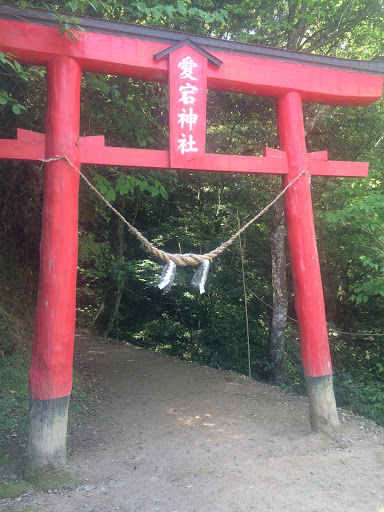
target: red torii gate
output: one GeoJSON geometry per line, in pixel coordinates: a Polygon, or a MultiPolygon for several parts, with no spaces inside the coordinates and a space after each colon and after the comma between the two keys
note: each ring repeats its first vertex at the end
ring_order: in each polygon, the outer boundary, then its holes
{"type": "MultiPolygon", "coordinates": [[[[382,72],[376,63],[350,63],[346,61],[194,36],[186,40],[183,34],[82,17],[80,23],[87,31],[87,36],[73,42],[66,34],[60,35],[54,20],[46,11],[33,10],[23,11],[4,5],[0,10],[0,50],[15,56],[21,63],[47,66],[48,95],[45,135],[20,129],[15,140],[0,140],[0,159],[45,160],[64,155],[79,169],[81,164],[275,174],[282,176],[285,186],[305,170],[312,176],[367,176],[368,164],[328,161],[326,151],[307,154],[302,113],[302,101],[336,105],[367,105],[381,98],[383,83],[382,72]],[[146,80],[170,83],[170,151],[105,147],[103,136],[81,137],[79,133],[80,111],[80,87],[82,71],[121,75],[146,80]],[[272,97],[276,99],[280,150],[266,149],[263,157],[205,154],[205,116],[207,88],[272,97]]],[[[47,465],[60,466],[66,459],[65,443],[68,405],[72,386],[72,367],[74,336],[77,253],[78,188],[80,176],[63,160],[46,162],[45,170],[40,279],[30,374],[31,418],[28,450],[30,469],[47,465]]],[[[339,427],[332,385],[332,371],[308,175],[303,175],[285,194],[286,223],[295,289],[296,308],[300,333],[302,359],[306,377],[312,429],[335,434],[339,427]]]]}

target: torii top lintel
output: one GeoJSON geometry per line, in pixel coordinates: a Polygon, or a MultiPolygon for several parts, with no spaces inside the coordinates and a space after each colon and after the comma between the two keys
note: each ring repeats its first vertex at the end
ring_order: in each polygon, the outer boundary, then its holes
{"type": "MultiPolygon", "coordinates": [[[[104,136],[79,137],[76,144],[80,164],[107,165],[127,167],[164,168],[287,175],[288,167],[286,152],[265,148],[264,157],[211,154],[205,153],[206,88],[278,98],[294,92],[304,101],[335,105],[363,106],[380,99],[383,87],[384,63],[351,61],[273,49],[251,44],[235,43],[206,37],[189,35],[157,29],[84,17],[80,17],[78,24],[86,30],[88,35],[74,41],[65,34],[59,34],[57,20],[54,15],[38,9],[21,10],[14,6],[2,5],[0,9],[0,50],[13,55],[23,63],[48,66],[58,58],[69,58],[83,71],[112,74],[159,82],[168,82],[170,91],[170,151],[144,150],[104,146],[104,136]],[[178,73],[183,61],[192,60],[199,77],[186,81],[187,75],[178,73]]],[[[0,140],[0,159],[41,160],[48,158],[44,134],[18,130],[17,140],[0,140]]],[[[307,170],[311,175],[334,176],[367,176],[368,164],[361,162],[328,162],[327,151],[307,154],[307,170]]]]}
{"type": "MultiPolygon", "coordinates": [[[[207,72],[207,88],[278,98],[289,91],[298,91],[303,101],[335,105],[363,106],[378,100],[382,94],[384,63],[353,61],[267,48],[257,45],[220,40],[207,37],[187,35],[192,42],[208,51],[213,58],[226,63],[219,68],[209,64],[207,72]]],[[[0,50],[15,55],[20,61],[28,64],[45,65],[56,56],[70,56],[80,64],[82,70],[104,74],[115,74],[146,80],[168,82],[168,66],[167,59],[158,60],[153,57],[186,38],[186,34],[79,16],[79,23],[91,37],[83,36],[74,43],[66,34],[58,35],[55,17],[44,11],[33,9],[22,11],[14,6],[2,5],[0,9],[0,50]]]]}

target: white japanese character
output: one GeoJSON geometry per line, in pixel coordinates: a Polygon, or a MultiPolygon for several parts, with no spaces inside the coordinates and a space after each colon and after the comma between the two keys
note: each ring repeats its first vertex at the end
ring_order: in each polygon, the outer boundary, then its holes
{"type": "Polygon", "coordinates": [[[181,144],[177,148],[180,149],[182,154],[190,152],[197,152],[198,148],[193,147],[196,143],[197,142],[193,140],[193,136],[189,134],[189,138],[188,141],[185,137],[185,134],[181,134],[183,138],[184,139],[180,139],[177,141],[181,144]]]}
{"type": "Polygon", "coordinates": [[[182,124],[181,125],[181,128],[184,128],[184,124],[189,125],[189,129],[192,130],[192,125],[196,123],[198,118],[198,114],[193,113],[193,109],[189,107],[189,113],[186,113],[185,109],[181,109],[183,113],[179,114],[178,115],[179,119],[178,123],[182,124]]]}
{"type": "Polygon", "coordinates": [[[196,78],[192,76],[193,70],[193,68],[197,67],[197,65],[193,60],[192,58],[188,56],[180,61],[178,65],[178,67],[182,69],[182,73],[180,74],[180,78],[189,78],[192,80],[197,80],[196,78]]]}
{"type": "Polygon", "coordinates": [[[179,91],[180,91],[182,96],[179,100],[180,101],[184,104],[192,104],[194,103],[196,99],[193,95],[197,92],[198,92],[198,88],[192,85],[188,82],[187,81],[185,86],[180,86],[179,91]]]}

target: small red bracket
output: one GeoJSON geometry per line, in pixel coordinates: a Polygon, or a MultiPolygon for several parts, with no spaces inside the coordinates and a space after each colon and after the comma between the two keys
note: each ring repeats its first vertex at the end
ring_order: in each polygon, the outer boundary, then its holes
{"type": "Polygon", "coordinates": [[[21,129],[17,128],[17,140],[24,140],[40,142],[45,142],[45,134],[28,130],[21,129]]]}
{"type": "MultiPolygon", "coordinates": [[[[328,151],[319,151],[307,153],[308,163],[308,173],[314,176],[353,177],[364,177],[368,175],[368,163],[362,162],[354,162],[336,161],[328,160],[328,151]]],[[[285,151],[283,151],[266,147],[263,152],[263,157],[279,158],[287,167],[287,159],[285,151]]]]}
{"type": "Polygon", "coordinates": [[[103,135],[98,135],[96,136],[87,136],[79,137],[79,145],[83,144],[89,146],[105,147],[105,136],[103,135]]]}

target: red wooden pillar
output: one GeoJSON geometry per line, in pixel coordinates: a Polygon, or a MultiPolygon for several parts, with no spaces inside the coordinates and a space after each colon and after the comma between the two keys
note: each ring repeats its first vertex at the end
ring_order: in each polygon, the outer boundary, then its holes
{"type": "MultiPolygon", "coordinates": [[[[314,226],[309,176],[304,174],[285,194],[285,205],[287,234],[291,260],[295,294],[295,305],[299,326],[301,349],[301,356],[305,373],[310,409],[310,417],[313,430],[325,432],[333,435],[339,431],[339,425],[333,389],[332,372],[322,286],[314,226]]],[[[308,167],[301,99],[297,92],[289,92],[277,100],[277,116],[280,147],[287,153],[288,173],[284,178],[284,187],[308,167]]]]}
{"type": "MultiPolygon", "coordinates": [[[[29,458],[29,471],[48,465],[55,467],[63,465],[66,459],[66,440],[68,407],[72,384],[72,372],[74,339],[78,234],[78,203],[79,175],[65,160],[45,163],[43,216],[40,252],[40,277],[30,373],[30,429],[28,450],[29,458]]],[[[77,147],[79,134],[81,69],[76,61],[67,57],[56,57],[47,65],[48,92],[46,122],[46,159],[65,154],[76,167],[80,168],[77,147]]]]}

